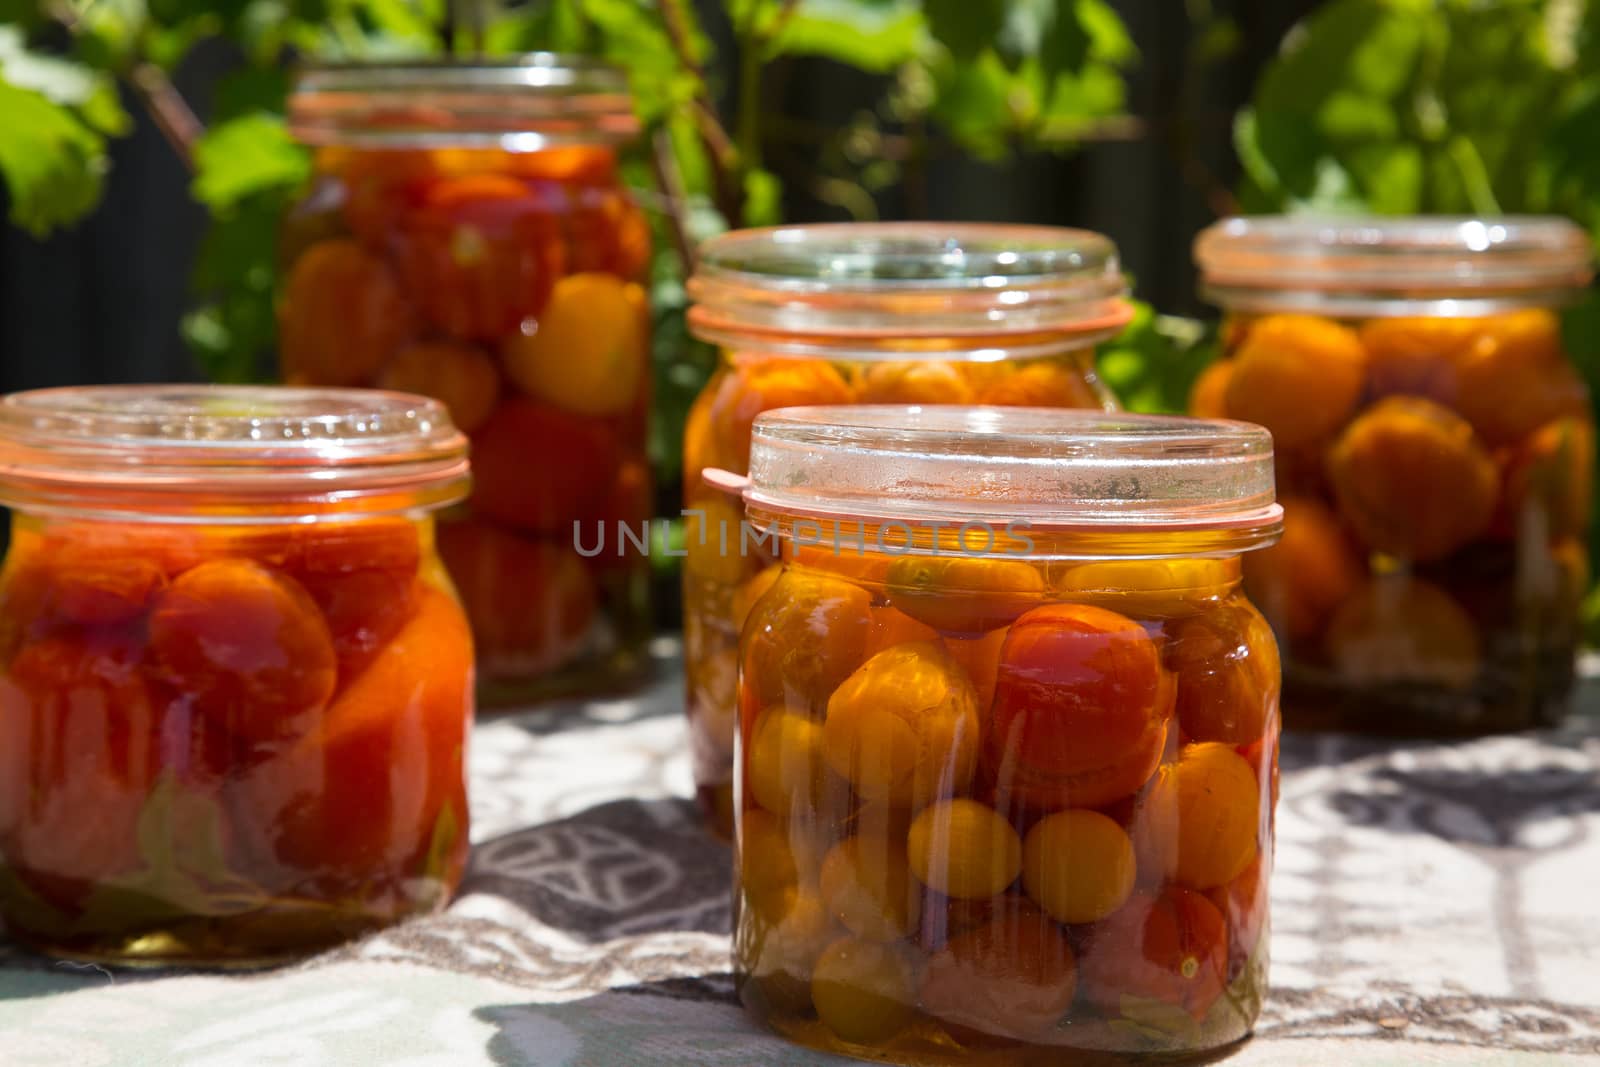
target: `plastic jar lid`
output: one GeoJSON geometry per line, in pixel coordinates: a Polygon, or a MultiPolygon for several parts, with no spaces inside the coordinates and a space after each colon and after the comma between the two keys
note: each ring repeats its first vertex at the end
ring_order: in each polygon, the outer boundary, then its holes
{"type": "Polygon", "coordinates": [[[466,442],[441,404],[423,397],[368,389],[157,385],[59,388],[16,393],[0,399],[0,504],[31,511],[64,510],[207,523],[282,521],[285,515],[368,514],[435,508],[464,499],[469,485],[466,442]]]}
{"type": "Polygon", "coordinates": [[[633,139],[640,130],[624,70],[588,57],[550,53],[534,53],[498,60],[332,64],[307,66],[298,71],[288,105],[288,126],[292,135],[307,145],[339,144],[378,147],[495,147],[524,151],[565,144],[620,144],[633,139]]]}
{"type": "Polygon", "coordinates": [[[961,528],[1026,529],[1037,547],[1031,556],[1126,555],[1151,558],[1233,553],[1270,544],[1281,528],[1282,507],[1275,502],[1272,441],[1266,429],[1242,422],[1030,408],[865,405],[782,409],[761,414],[754,424],[749,479],[742,486],[752,521],[774,520],[791,533],[795,521],[845,520],[866,528],[898,524],[911,531],[907,551],[929,550],[950,540],[916,533],[961,528]]]}
{"type": "Polygon", "coordinates": [[[734,348],[755,348],[768,352],[865,359],[921,357],[981,361],[1087,345],[1115,334],[1133,317],[1116,250],[1106,237],[1087,231],[1050,227],[971,223],[914,222],[874,224],[833,224],[735,231],[709,239],[700,246],[695,273],[688,283],[691,328],[700,338],[734,348]]]}
{"type": "Polygon", "coordinates": [[[1398,218],[1322,218],[1295,216],[1225,218],[1201,232],[1194,243],[1194,256],[1207,297],[1226,307],[1249,311],[1291,309],[1345,316],[1483,314],[1527,305],[1551,305],[1569,302],[1588,284],[1594,271],[1589,237],[1572,222],[1555,216],[1488,218],[1425,216],[1398,218]]]}

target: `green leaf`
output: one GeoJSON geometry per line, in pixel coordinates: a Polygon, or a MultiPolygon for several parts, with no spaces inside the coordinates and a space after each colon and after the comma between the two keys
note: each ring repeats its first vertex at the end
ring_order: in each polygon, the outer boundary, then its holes
{"type": "Polygon", "coordinates": [[[108,136],[124,136],[131,128],[133,122],[121,105],[114,80],[107,74],[82,63],[28,49],[20,30],[14,26],[0,25],[0,80],[18,88],[34,91],[56,104],[73,109],[77,116],[95,131],[108,136]]]}
{"type": "Polygon", "coordinates": [[[1144,413],[1183,413],[1194,379],[1210,360],[1211,351],[1205,326],[1196,320],[1159,315],[1147,304],[1135,301],[1135,319],[1114,339],[1101,347],[1096,363],[1098,374],[1127,410],[1144,413]]]}
{"type": "Polygon", "coordinates": [[[182,785],[172,773],[163,774],[145,802],[136,826],[137,849],[143,865],[139,872],[100,881],[85,899],[81,923],[100,926],[110,921],[127,927],[171,918],[240,915],[262,908],[268,901],[265,891],[230,870],[226,854],[223,814],[212,796],[182,785]]]}
{"type": "Polygon", "coordinates": [[[10,195],[10,221],[37,237],[44,237],[58,227],[73,224],[91,212],[99,202],[108,165],[104,138],[71,110],[36,92],[0,82],[0,115],[5,116],[5,132],[0,138],[0,168],[10,195]]]}
{"type": "Polygon", "coordinates": [[[924,25],[921,11],[915,0],[889,0],[885,2],[866,2],[862,0],[801,0],[769,47],[769,57],[788,54],[821,56],[871,73],[888,73],[916,58],[920,50],[924,25]]]}
{"type": "Polygon", "coordinates": [[[444,883],[448,880],[458,846],[462,836],[462,819],[457,814],[453,803],[446,803],[441,809],[430,836],[429,844],[424,857],[420,872],[422,878],[444,883]]]}
{"type": "Polygon", "coordinates": [[[924,11],[928,27],[933,37],[946,47],[954,59],[961,63],[969,63],[988,50],[1005,28],[1007,19],[1006,0],[925,0],[924,11]]]}
{"type": "Polygon", "coordinates": [[[1017,123],[1013,109],[1013,80],[1003,63],[993,51],[987,51],[976,62],[968,64],[950,62],[937,66],[933,71],[937,94],[929,112],[964,149],[981,158],[997,159],[1006,154],[1017,123]]]}
{"type": "Polygon", "coordinates": [[[281,117],[258,112],[229,120],[212,128],[195,146],[196,175],[193,184],[194,197],[214,211],[226,211],[245,198],[266,190],[297,186],[308,177],[310,168],[309,153],[289,136],[281,117]]]}
{"type": "Polygon", "coordinates": [[[192,284],[200,302],[182,319],[181,334],[209,379],[220,382],[260,382],[271,378],[271,360],[276,338],[276,319],[274,311],[277,236],[280,220],[289,203],[291,188],[279,186],[236,203],[228,212],[214,217],[202,241],[193,270],[192,284]]]}
{"type": "Polygon", "coordinates": [[[1365,191],[1344,157],[1349,150],[1377,143],[1392,143],[1402,136],[1402,113],[1414,106],[1409,94],[1422,59],[1425,35],[1438,28],[1434,17],[1416,3],[1379,0],[1333,0],[1293,32],[1280,55],[1267,67],[1256,88],[1253,106],[1242,113],[1235,126],[1236,145],[1247,176],[1263,202],[1279,208],[1349,209],[1360,206],[1365,191]]]}
{"type": "Polygon", "coordinates": [[[745,197],[744,210],[746,224],[753,226],[768,226],[780,222],[782,217],[782,186],[777,176],[768,171],[756,168],[746,171],[744,178],[744,191],[745,197]]]}

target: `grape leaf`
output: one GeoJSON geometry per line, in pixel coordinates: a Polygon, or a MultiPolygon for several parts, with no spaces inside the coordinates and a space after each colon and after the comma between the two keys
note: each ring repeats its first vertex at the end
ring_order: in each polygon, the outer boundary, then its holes
{"type": "Polygon", "coordinates": [[[888,73],[917,57],[921,46],[924,23],[921,11],[913,0],[889,0],[885,3],[862,0],[801,0],[768,46],[769,57],[787,54],[820,56],[872,73],[888,73]]]}
{"type": "MultiPolygon", "coordinates": [[[[1413,108],[1411,93],[1423,54],[1425,36],[1441,29],[1433,15],[1407,0],[1333,0],[1299,27],[1261,77],[1250,107],[1241,111],[1235,123],[1235,141],[1247,177],[1243,198],[1252,210],[1292,209],[1353,210],[1364,205],[1387,166],[1357,168],[1346,156],[1353,148],[1393,143],[1403,136],[1402,114],[1413,108]]],[[[1406,203],[1392,192],[1385,193],[1393,211],[1418,211],[1420,203],[1406,203]]]]}
{"type": "Polygon", "coordinates": [[[181,321],[181,334],[208,378],[220,382],[259,382],[270,378],[270,357],[277,337],[274,304],[276,238],[281,215],[288,205],[290,189],[282,187],[261,192],[237,203],[225,214],[214,216],[200,246],[192,274],[192,286],[200,301],[181,321]]]}
{"type": "Polygon", "coordinates": [[[138,872],[98,882],[85,900],[81,922],[96,925],[131,926],[199,915],[224,916],[244,914],[264,907],[268,896],[257,885],[230,871],[226,853],[223,816],[214,798],[183,785],[169,772],[158,780],[145,802],[136,826],[137,850],[144,865],[138,872]]]}
{"type": "Polygon", "coordinates": [[[44,237],[58,227],[73,224],[92,211],[99,202],[108,165],[104,137],[76,115],[72,109],[53,102],[37,92],[0,82],[0,114],[5,116],[4,136],[0,136],[0,168],[10,196],[9,220],[36,237],[44,237]]]}
{"type": "Polygon", "coordinates": [[[1196,320],[1157,314],[1150,305],[1135,300],[1135,317],[1120,334],[1101,348],[1096,363],[1099,376],[1128,410],[1143,413],[1183,413],[1186,407],[1188,395],[1194,380],[1210,359],[1206,327],[1196,320]]]}
{"type": "Polygon", "coordinates": [[[216,212],[227,211],[246,197],[271,189],[297,186],[309,176],[310,161],[308,152],[290,137],[281,118],[261,111],[226,121],[212,128],[195,146],[196,175],[193,184],[195,198],[216,212]]]}

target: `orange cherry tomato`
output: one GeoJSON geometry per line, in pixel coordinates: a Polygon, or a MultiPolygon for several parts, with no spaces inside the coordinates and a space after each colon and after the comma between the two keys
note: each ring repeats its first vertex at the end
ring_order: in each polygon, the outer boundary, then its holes
{"type": "Polygon", "coordinates": [[[603,516],[622,457],[615,438],[603,424],[530,399],[506,399],[472,438],[473,509],[486,517],[527,532],[552,534],[570,539],[573,521],[589,522],[603,516]]]}
{"type": "Polygon", "coordinates": [[[1103,402],[1078,368],[1053,361],[1034,361],[1018,367],[1013,373],[1002,376],[978,390],[975,402],[988,405],[1075,408],[1100,408],[1103,402]]]}
{"type": "Polygon", "coordinates": [[[1496,465],[1464,419],[1432,401],[1410,397],[1390,397],[1369,408],[1350,423],[1328,456],[1327,468],[1341,514],[1367,546],[1410,561],[1430,561],[1443,558],[1485,533],[1494,515],[1500,487],[1496,465]]]}
{"type": "Polygon", "coordinates": [[[563,221],[568,250],[569,269],[574,272],[604,272],[627,280],[642,280],[648,270],[650,250],[649,225],[638,208],[620,189],[568,185],[568,205],[563,221]]]}
{"type": "Polygon", "coordinates": [[[1243,599],[1219,606],[1207,613],[1171,623],[1165,648],[1167,663],[1177,677],[1177,714],[1185,734],[1196,740],[1246,744],[1260,737],[1277,709],[1281,670],[1276,643],[1265,619],[1243,599]]]}
{"type": "Polygon", "coordinates": [[[449,161],[442,153],[407,149],[346,150],[338,159],[330,159],[326,150],[319,153],[316,168],[319,172],[336,174],[344,189],[342,215],[348,228],[369,247],[381,252],[388,251],[389,240],[400,219],[411,209],[421,189],[445,173],[449,161]]]}
{"type": "Polygon", "coordinates": [[[283,377],[289,384],[343,386],[367,384],[413,331],[412,304],[385,263],[352,240],[338,239],[317,243],[300,256],[288,275],[278,313],[280,362],[283,377]]]}
{"type": "Polygon", "coordinates": [[[711,401],[710,420],[720,447],[719,453],[738,465],[735,473],[745,473],[748,467],[752,426],[758,415],[765,411],[783,407],[851,403],[854,398],[851,388],[832,365],[820,360],[772,357],[738,362],[721,380],[711,401]]]}
{"type": "Polygon", "coordinates": [[[1079,963],[1080,985],[1091,1001],[1106,1012],[1121,1014],[1125,997],[1159,1001],[1180,1007],[1196,1019],[1202,1019],[1222,994],[1226,983],[1228,944],[1226,920],[1216,906],[1202,894],[1173,886],[1156,895],[1137,892],[1120,910],[1090,930],[1079,963]]]}
{"type": "Polygon", "coordinates": [[[464,862],[467,838],[464,774],[464,746],[472,709],[473,674],[471,637],[459,608],[447,592],[424,584],[413,617],[332,704],[314,732],[243,776],[239,785],[246,802],[238,807],[263,821],[280,862],[316,877],[331,871],[368,883],[381,871],[396,879],[414,877],[447,808],[457,827],[447,864],[456,869],[464,862]]]}
{"type": "Polygon", "coordinates": [[[1247,591],[1279,634],[1291,642],[1315,641],[1334,612],[1365,581],[1364,561],[1343,530],[1335,513],[1316,497],[1283,498],[1283,532],[1277,544],[1245,555],[1243,566],[1247,591]]]}
{"type": "Polygon", "coordinates": [[[442,523],[438,532],[439,551],[463,599],[484,668],[487,672],[543,673],[570,661],[581,649],[591,630],[598,604],[593,581],[576,552],[563,544],[530,540],[478,520],[455,520],[442,523]]]}
{"type": "Polygon", "coordinates": [[[1512,445],[1528,437],[1541,426],[1563,416],[1590,417],[1589,392],[1577,372],[1564,356],[1559,317],[1550,309],[1534,308],[1482,319],[1480,334],[1458,361],[1454,406],[1484,440],[1493,446],[1512,445]]]}
{"type": "Polygon", "coordinates": [[[1262,790],[1252,766],[1231,746],[1221,743],[1194,743],[1184,746],[1178,759],[1160,769],[1150,789],[1141,797],[1133,818],[1133,838],[1138,854],[1141,878],[1165,878],[1194,889],[1208,891],[1239,876],[1258,855],[1261,831],[1262,790]]]}
{"type": "Polygon", "coordinates": [[[1226,394],[1234,366],[1231,361],[1224,359],[1213,362],[1207,366],[1195,380],[1189,394],[1187,408],[1191,415],[1203,418],[1221,419],[1228,417],[1226,394]]]}
{"type": "Polygon", "coordinates": [[[848,581],[813,572],[792,569],[783,573],[754,607],[744,629],[740,691],[754,701],[757,711],[780,704],[816,713],[827,706],[831,694],[863,663],[869,653],[872,631],[871,598],[864,589],[848,581]]]}
{"type": "Polygon", "coordinates": [[[381,388],[431,397],[446,405],[456,426],[465,433],[471,433],[480,427],[493,410],[500,394],[500,376],[494,361],[478,347],[452,342],[421,342],[402,348],[385,366],[375,383],[381,388]]]}
{"type": "Polygon", "coordinates": [[[276,742],[309,729],[332,694],[337,680],[336,654],[328,625],[309,594],[292,578],[248,560],[223,559],[202,564],[180,575],[157,599],[149,620],[150,648],[166,677],[204,713],[246,742],[276,742]]]}
{"type": "Polygon", "coordinates": [[[1031,564],[1014,560],[960,557],[916,556],[899,557],[887,570],[885,592],[891,604],[904,613],[944,633],[962,637],[973,637],[1008,624],[1041,601],[1046,585],[1040,570],[1031,564]]]}
{"type": "Polygon", "coordinates": [[[862,798],[899,807],[920,807],[966,787],[976,769],[981,743],[982,725],[972,684],[937,642],[897,645],[870,658],[836,688],[827,700],[822,741],[827,764],[842,778],[847,779],[862,798]]]}
{"type": "Polygon", "coordinates": [[[431,324],[457,340],[492,342],[511,334],[539,315],[554,284],[564,271],[565,252],[559,229],[560,205],[549,203],[521,180],[498,174],[472,174],[429,182],[392,232],[392,242],[408,292],[431,324]]]}
{"type": "Polygon", "coordinates": [[[972,385],[955,365],[936,361],[914,361],[908,362],[874,363],[867,367],[861,386],[860,402],[872,404],[972,404],[975,394],[972,385]]]}
{"type": "Polygon", "coordinates": [[[1252,324],[1239,348],[1222,398],[1231,417],[1261,424],[1271,431],[1277,448],[1290,450],[1307,445],[1337,430],[1351,416],[1360,400],[1367,373],[1367,354],[1355,332],[1337,322],[1308,315],[1284,314],[1263,317],[1252,324]]]}
{"type": "Polygon", "coordinates": [[[326,619],[340,667],[340,678],[348,680],[399,630],[414,608],[422,548],[415,525],[407,519],[382,519],[347,523],[320,523],[296,533],[293,555],[283,568],[305,588],[326,619]]]}
{"type": "Polygon", "coordinates": [[[1477,338],[1484,319],[1451,317],[1396,317],[1371,319],[1360,326],[1359,336],[1369,355],[1369,390],[1373,396],[1405,395],[1418,396],[1449,404],[1455,395],[1457,368],[1466,351],[1477,338]]]}

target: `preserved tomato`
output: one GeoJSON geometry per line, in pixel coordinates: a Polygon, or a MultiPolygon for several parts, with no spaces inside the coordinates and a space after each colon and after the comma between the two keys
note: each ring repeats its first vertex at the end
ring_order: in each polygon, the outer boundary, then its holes
{"type": "Polygon", "coordinates": [[[521,59],[414,66],[378,64],[304,68],[290,101],[290,131],[315,150],[313,176],[303,202],[283,220],[284,280],[279,307],[281,374],[291,382],[373,387],[433,397],[472,440],[475,491],[467,507],[446,517],[446,561],[464,599],[481,650],[481,697],[502,704],[617,684],[641,663],[648,622],[648,559],[625,548],[624,530],[638,540],[655,504],[646,449],[650,386],[649,225],[620,183],[616,154],[637,127],[621,71],[577,57],[532,56],[521,59]],[[528,621],[514,619],[518,604],[534,606],[528,621]],[[599,543],[600,551],[579,555],[574,548],[599,543]]]}
{"type": "Polygon", "coordinates": [[[1207,287],[1227,312],[1222,357],[1204,372],[1189,401],[1192,414],[1258,421],[1273,432],[1280,455],[1279,488],[1285,512],[1282,541],[1245,561],[1247,587],[1282,641],[1290,725],[1428,736],[1514,730],[1557,721],[1568,703],[1580,630],[1578,608],[1589,555],[1577,538],[1589,525],[1595,469],[1594,420],[1586,388],[1563,344],[1556,306],[1582,289],[1591,270],[1588,237],[1564,219],[1524,218],[1511,225],[1428,218],[1371,220],[1348,228],[1267,217],[1220,222],[1195,244],[1207,287]]]}
{"type": "Polygon", "coordinates": [[[473,650],[466,620],[433,549],[432,510],[465,492],[465,441],[430,400],[365,391],[111,387],[16,394],[0,402],[0,499],[13,508],[11,544],[0,581],[0,905],[9,934],[51,953],[114,962],[255,962],[290,957],[443,905],[462,875],[468,839],[464,752],[473,711],[473,650]],[[108,479],[101,458],[107,440],[140,460],[108,479]],[[74,429],[35,440],[28,427],[71,416],[74,429]],[[64,507],[37,507],[71,485],[64,507]]]}
{"type": "MultiPolygon", "coordinates": [[[[1215,531],[1173,509],[1143,525],[1123,515],[1114,543],[1125,553],[1093,557],[1094,520],[1082,517],[1080,489],[1147,460],[1139,417],[1118,417],[1128,449],[1074,433],[1070,417],[1041,409],[983,426],[1015,449],[1015,468],[970,431],[990,410],[907,408],[783,411],[757,421],[748,507],[786,537],[845,528],[866,538],[864,554],[783,546],[784,562],[745,621],[738,683],[735,979],[748,1009],[785,1035],[813,1046],[900,1063],[1034,1063],[1084,1050],[1130,1054],[1192,1052],[1227,1044],[1247,1034],[1264,993],[1266,898],[1275,792],[1280,666],[1273,632],[1243,593],[1239,554],[1269,542],[1277,525],[1266,431],[1237,424],[1156,419],[1177,464],[1209,451],[1248,457],[1236,482],[1222,464],[1204,490],[1215,531]],[[981,479],[987,492],[1039,518],[1029,554],[936,556],[918,534],[976,517],[982,506],[932,476],[943,465],[981,479]],[[909,554],[878,550],[875,512],[902,516],[904,485],[928,485],[909,554]]],[[[1169,484],[1164,470],[1145,468],[1149,485],[1169,484]]]]}

